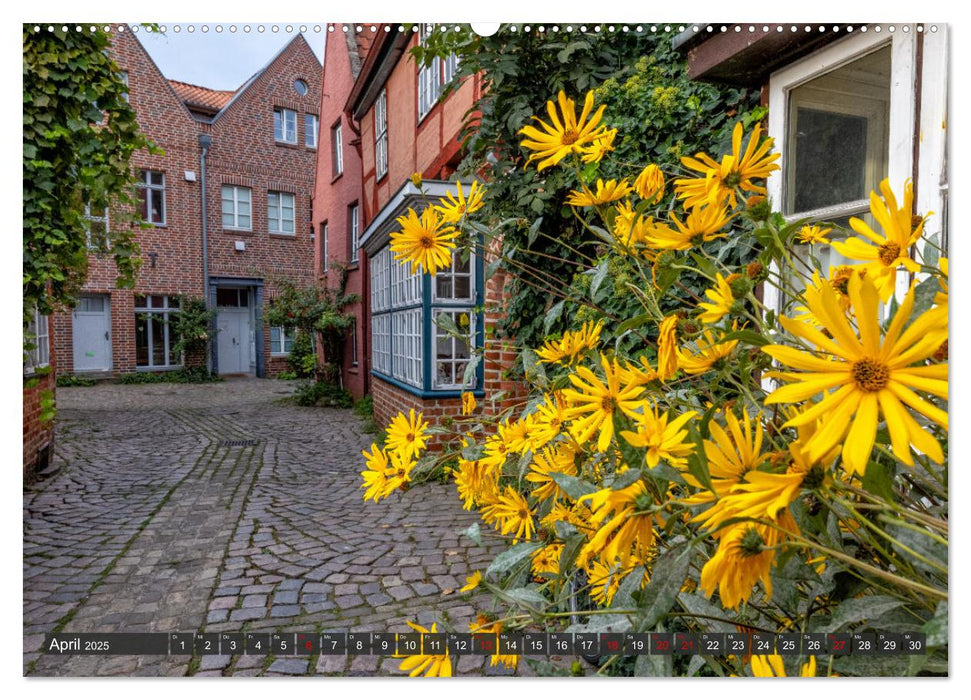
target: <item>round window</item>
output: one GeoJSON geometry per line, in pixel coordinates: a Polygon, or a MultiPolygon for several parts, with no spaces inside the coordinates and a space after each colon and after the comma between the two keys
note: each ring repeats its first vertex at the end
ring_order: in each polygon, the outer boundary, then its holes
{"type": "Polygon", "coordinates": [[[301,79],[297,79],[294,84],[294,88],[301,96],[307,94],[308,90],[308,86],[306,82],[301,79]]]}

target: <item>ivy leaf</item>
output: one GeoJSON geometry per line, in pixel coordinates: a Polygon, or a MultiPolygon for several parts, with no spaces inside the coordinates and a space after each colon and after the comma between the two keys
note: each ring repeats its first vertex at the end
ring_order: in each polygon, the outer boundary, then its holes
{"type": "Polygon", "coordinates": [[[569,576],[573,568],[576,559],[587,538],[582,533],[578,533],[565,540],[563,549],[560,556],[559,563],[559,572],[561,576],[565,578],[569,576]]]}

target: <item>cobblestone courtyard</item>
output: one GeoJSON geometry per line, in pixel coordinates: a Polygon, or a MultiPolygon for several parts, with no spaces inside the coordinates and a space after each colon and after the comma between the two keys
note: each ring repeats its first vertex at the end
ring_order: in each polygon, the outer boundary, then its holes
{"type": "MultiPolygon", "coordinates": [[[[471,570],[484,568],[496,553],[456,534],[477,518],[463,511],[451,485],[428,484],[375,504],[362,502],[360,451],[372,442],[351,410],[300,408],[279,401],[293,392],[293,383],[270,380],[234,380],[212,385],[106,385],[59,389],[56,455],[62,471],[24,493],[24,673],[30,675],[397,675],[400,660],[375,656],[265,657],[261,656],[145,657],[46,656],[39,652],[46,632],[312,632],[326,630],[407,632],[406,620],[428,623],[444,618],[463,631],[483,601],[458,592],[471,570]]],[[[494,673],[484,657],[462,657],[458,673],[494,673]]]]}

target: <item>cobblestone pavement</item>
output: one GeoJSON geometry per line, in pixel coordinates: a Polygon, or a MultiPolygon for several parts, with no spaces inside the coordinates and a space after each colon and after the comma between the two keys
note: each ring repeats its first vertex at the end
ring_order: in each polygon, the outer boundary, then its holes
{"type": "MultiPolygon", "coordinates": [[[[478,546],[457,534],[477,518],[463,511],[451,485],[427,484],[376,504],[362,502],[360,451],[372,441],[350,410],[302,408],[279,401],[294,390],[291,382],[249,379],[210,385],[106,385],[59,389],[56,458],[63,467],[58,475],[24,493],[24,672],[28,675],[396,675],[400,660],[371,656],[342,657],[184,656],[55,657],[40,653],[46,632],[90,632],[407,631],[406,619],[425,624],[446,620],[460,630],[490,601],[458,592],[470,571],[484,568],[502,545],[478,546]]],[[[478,656],[460,659],[459,673],[503,673],[478,656]]]]}

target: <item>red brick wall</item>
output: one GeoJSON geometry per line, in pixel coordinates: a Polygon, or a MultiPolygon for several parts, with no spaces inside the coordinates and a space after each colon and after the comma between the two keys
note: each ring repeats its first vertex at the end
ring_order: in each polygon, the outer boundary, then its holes
{"type": "Polygon", "coordinates": [[[50,358],[49,363],[50,372],[44,375],[25,376],[23,390],[23,476],[25,481],[30,480],[37,471],[47,465],[37,463],[45,448],[49,457],[53,450],[54,430],[54,421],[41,422],[40,418],[42,393],[48,391],[55,392],[56,350],[52,335],[49,339],[50,358]]]}

